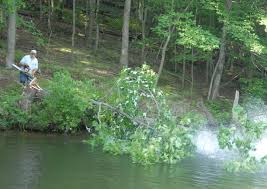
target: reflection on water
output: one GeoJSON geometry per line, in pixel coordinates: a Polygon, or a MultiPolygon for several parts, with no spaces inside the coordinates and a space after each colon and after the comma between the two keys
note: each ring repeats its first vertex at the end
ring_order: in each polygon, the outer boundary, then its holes
{"type": "Polygon", "coordinates": [[[227,189],[235,188],[254,189],[267,188],[267,175],[263,173],[251,174],[232,174],[225,172],[222,166],[222,161],[215,158],[199,155],[183,161],[175,165],[157,165],[149,167],[144,167],[137,164],[133,164],[129,158],[125,156],[114,156],[104,153],[99,150],[91,151],[86,144],[82,144],[82,137],[47,136],[32,134],[24,134],[0,133],[0,188],[7,189],[81,189],[85,188],[100,189],[186,189],[206,188],[227,189]]]}

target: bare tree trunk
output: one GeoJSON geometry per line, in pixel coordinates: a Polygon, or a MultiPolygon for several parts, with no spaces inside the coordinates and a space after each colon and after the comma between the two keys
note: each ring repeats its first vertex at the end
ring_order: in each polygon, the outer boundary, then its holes
{"type": "Polygon", "coordinates": [[[86,0],[86,20],[84,34],[85,32],[85,42],[87,46],[89,43],[89,29],[88,31],[89,25],[89,21],[90,23],[89,16],[89,1],[91,0],[86,0]]]}
{"type": "Polygon", "coordinates": [[[13,0],[12,10],[9,14],[8,23],[8,45],[7,43],[8,48],[6,64],[7,67],[10,68],[12,67],[12,64],[14,64],[15,58],[15,54],[16,36],[16,11],[15,0],[13,0]]]}
{"type": "Polygon", "coordinates": [[[76,8],[75,1],[77,0],[73,0],[73,24],[72,39],[72,62],[74,62],[74,51],[75,41],[76,23],[75,24],[76,20],[75,15],[76,14],[75,10],[76,8]]]}
{"type": "Polygon", "coordinates": [[[89,27],[89,35],[88,33],[89,39],[89,47],[91,47],[93,43],[93,29],[95,21],[95,0],[90,0],[89,2],[90,4],[89,8],[90,6],[90,12],[89,27]]]}
{"type": "Polygon", "coordinates": [[[177,69],[178,65],[176,60],[177,54],[177,49],[176,44],[174,48],[176,49],[174,49],[175,53],[174,64],[175,73],[177,73],[177,71],[178,67],[177,69]]]}
{"type": "Polygon", "coordinates": [[[172,30],[174,30],[169,27],[169,34],[167,38],[163,47],[162,52],[161,60],[159,69],[158,74],[155,85],[157,85],[162,72],[165,60],[167,48],[170,40],[171,38],[172,30]]]}
{"type": "Polygon", "coordinates": [[[208,99],[214,100],[219,94],[219,89],[222,75],[225,62],[225,45],[226,33],[225,26],[223,26],[223,32],[221,40],[221,44],[220,49],[219,58],[218,60],[215,68],[213,74],[210,84],[210,88],[208,96],[208,99]]]}
{"type": "Polygon", "coordinates": [[[122,46],[121,51],[120,64],[124,67],[128,67],[128,62],[129,62],[128,58],[129,42],[129,24],[130,18],[131,4],[131,0],[125,0],[124,15],[123,25],[122,34],[122,46]]]}
{"type": "Polygon", "coordinates": [[[54,0],[51,0],[51,11],[53,14],[54,10],[54,0]]]}
{"type": "Polygon", "coordinates": [[[51,60],[51,56],[49,56],[50,47],[50,43],[52,35],[52,29],[51,20],[52,12],[51,1],[49,0],[48,3],[48,24],[49,34],[47,46],[46,53],[46,57],[48,57],[48,62],[52,61],[51,60]]]}
{"type": "MultiPolygon", "coordinates": [[[[214,100],[219,95],[219,91],[221,80],[225,62],[225,55],[226,37],[227,33],[226,32],[226,26],[225,23],[222,29],[222,34],[220,50],[219,54],[219,58],[216,65],[214,72],[213,77],[210,83],[210,89],[208,97],[208,99],[214,100]]],[[[230,12],[232,5],[232,0],[226,0],[226,8],[228,12],[230,12]]]]}
{"type": "Polygon", "coordinates": [[[95,17],[96,25],[96,35],[95,44],[95,48],[94,48],[96,52],[98,50],[99,42],[99,22],[98,17],[100,2],[100,0],[97,0],[96,9],[95,17]]]}
{"type": "Polygon", "coordinates": [[[212,71],[212,62],[213,60],[211,55],[210,59],[206,62],[206,83],[209,84],[210,74],[212,71]]]}
{"type": "Polygon", "coordinates": [[[185,84],[185,75],[186,67],[185,56],[184,54],[183,61],[183,69],[182,82],[182,87],[184,90],[185,84]]]}
{"type": "Polygon", "coordinates": [[[145,56],[145,46],[146,30],[147,14],[148,10],[145,6],[145,0],[141,0],[139,3],[139,19],[142,25],[142,40],[143,44],[141,52],[141,63],[144,63],[146,59],[145,56]]]}
{"type": "Polygon", "coordinates": [[[39,0],[39,17],[40,21],[41,21],[43,17],[43,13],[42,10],[43,9],[42,6],[42,0],[39,0]]]}
{"type": "Polygon", "coordinates": [[[193,58],[194,54],[194,50],[192,48],[192,55],[191,70],[191,91],[190,89],[191,93],[191,100],[193,95],[194,81],[194,63],[193,58]]]}

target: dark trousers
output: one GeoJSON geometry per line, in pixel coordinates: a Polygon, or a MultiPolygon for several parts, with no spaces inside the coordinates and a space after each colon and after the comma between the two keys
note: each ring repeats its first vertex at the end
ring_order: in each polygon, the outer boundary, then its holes
{"type": "Polygon", "coordinates": [[[30,81],[34,78],[32,77],[31,76],[24,73],[25,72],[20,72],[20,83],[24,84],[25,85],[29,83],[30,83],[30,81]]]}

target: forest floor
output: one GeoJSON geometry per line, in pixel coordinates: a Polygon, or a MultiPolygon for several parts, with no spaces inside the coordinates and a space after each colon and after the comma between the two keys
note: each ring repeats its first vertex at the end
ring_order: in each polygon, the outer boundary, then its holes
{"type": "MultiPolygon", "coordinates": [[[[41,73],[38,78],[41,86],[45,88],[49,80],[54,72],[64,69],[69,71],[75,79],[90,79],[94,81],[99,89],[105,91],[113,86],[117,75],[121,69],[119,63],[121,42],[119,37],[106,34],[101,34],[100,37],[99,49],[96,53],[92,48],[86,46],[84,35],[78,30],[76,37],[74,52],[74,59],[72,56],[71,37],[71,33],[70,29],[66,29],[62,23],[54,23],[53,27],[57,26],[57,31],[54,31],[52,37],[51,37],[49,46],[43,47],[37,47],[35,37],[28,31],[21,29],[17,30],[16,53],[16,59],[17,63],[21,59],[23,55],[28,54],[31,49],[37,49],[38,53],[39,66],[41,70],[41,73]]],[[[186,89],[181,90],[181,74],[180,76],[176,73],[170,75],[170,71],[164,71],[160,79],[159,85],[168,95],[169,103],[175,114],[182,114],[189,111],[193,108],[192,104],[196,104],[197,101],[205,96],[208,90],[208,86],[205,80],[205,76],[196,64],[195,70],[199,72],[195,74],[194,87],[193,94],[190,93],[190,82],[186,83],[186,89]]],[[[8,88],[19,87],[18,76],[19,75],[18,71],[5,69],[4,65],[5,61],[5,48],[2,48],[0,58],[0,93],[8,88]]],[[[140,50],[133,47],[130,50],[130,54],[129,61],[130,67],[135,67],[140,65],[140,50]]],[[[157,72],[157,66],[152,55],[147,62],[155,62],[150,66],[157,72]]],[[[229,96],[233,96],[234,90],[223,91],[224,95],[229,96]]],[[[47,33],[47,27],[39,24],[39,28],[42,32],[47,33]]],[[[6,46],[2,44],[1,46],[6,46]]]]}

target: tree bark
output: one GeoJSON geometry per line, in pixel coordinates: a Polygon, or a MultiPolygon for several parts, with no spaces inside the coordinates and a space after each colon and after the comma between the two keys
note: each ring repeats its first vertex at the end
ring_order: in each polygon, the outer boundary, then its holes
{"type": "Polygon", "coordinates": [[[72,63],[74,60],[74,53],[75,39],[75,34],[76,30],[75,32],[76,28],[76,16],[75,18],[76,10],[75,12],[76,7],[75,3],[77,3],[75,1],[77,0],[73,0],[73,24],[72,39],[72,63]]]}
{"type": "Polygon", "coordinates": [[[8,45],[7,43],[8,48],[6,64],[7,67],[10,68],[12,67],[12,64],[14,64],[15,58],[15,54],[16,36],[16,9],[15,0],[13,0],[12,10],[9,14],[8,23],[8,41],[7,39],[8,45]]]}
{"type": "Polygon", "coordinates": [[[141,63],[144,63],[146,61],[145,52],[145,47],[146,31],[147,14],[148,10],[145,5],[145,0],[140,0],[139,5],[139,19],[141,23],[142,27],[142,43],[143,41],[141,52],[141,63]]]}
{"type": "MultiPolygon", "coordinates": [[[[210,87],[208,97],[209,101],[210,99],[212,100],[216,99],[219,95],[219,91],[221,80],[225,62],[225,58],[226,34],[227,36],[226,29],[226,24],[224,23],[222,30],[221,44],[219,53],[219,57],[215,68],[213,74],[210,84],[210,87]]],[[[232,7],[232,0],[226,0],[226,9],[228,12],[229,13],[232,7]]]]}
{"type": "Polygon", "coordinates": [[[165,60],[167,48],[170,40],[171,39],[171,35],[173,31],[174,30],[169,27],[169,34],[165,42],[163,47],[162,52],[161,60],[159,69],[158,74],[155,85],[157,85],[162,72],[165,60]]]}
{"type": "Polygon", "coordinates": [[[39,0],[39,17],[40,21],[41,21],[43,17],[43,13],[42,10],[43,9],[42,6],[42,0],[39,0]]]}
{"type": "Polygon", "coordinates": [[[191,56],[192,54],[191,68],[191,91],[190,89],[191,93],[191,100],[193,95],[194,81],[194,60],[193,62],[194,51],[192,47],[192,52],[191,56]]]}
{"type": "Polygon", "coordinates": [[[225,25],[223,28],[223,32],[221,40],[221,44],[220,49],[219,58],[217,62],[217,69],[214,70],[215,72],[214,80],[212,82],[211,100],[213,100],[217,98],[219,94],[219,91],[221,80],[222,75],[225,62],[225,54],[226,32],[225,25]]]}
{"type": "Polygon", "coordinates": [[[123,25],[122,34],[122,46],[121,51],[120,64],[124,67],[128,67],[128,58],[129,40],[129,26],[130,16],[131,4],[131,0],[125,0],[124,15],[123,25]]]}
{"type": "Polygon", "coordinates": [[[183,59],[183,68],[182,81],[182,87],[184,90],[185,86],[185,79],[186,65],[185,58],[185,54],[182,56],[184,56],[183,59]]]}
{"type": "Polygon", "coordinates": [[[98,16],[100,3],[100,0],[97,0],[96,5],[95,21],[96,23],[96,35],[95,44],[95,48],[94,48],[96,52],[98,50],[99,42],[99,37],[100,33],[98,16]]]}
{"type": "Polygon", "coordinates": [[[89,25],[88,43],[89,47],[91,47],[93,43],[93,29],[95,21],[95,0],[90,0],[89,3],[90,12],[89,25]]]}
{"type": "Polygon", "coordinates": [[[52,9],[51,5],[51,1],[49,0],[48,3],[48,26],[49,34],[47,46],[46,51],[46,57],[48,57],[48,62],[52,61],[51,60],[51,57],[49,56],[50,48],[50,43],[53,32],[52,29],[51,20],[52,12],[51,8],[52,9]]]}

